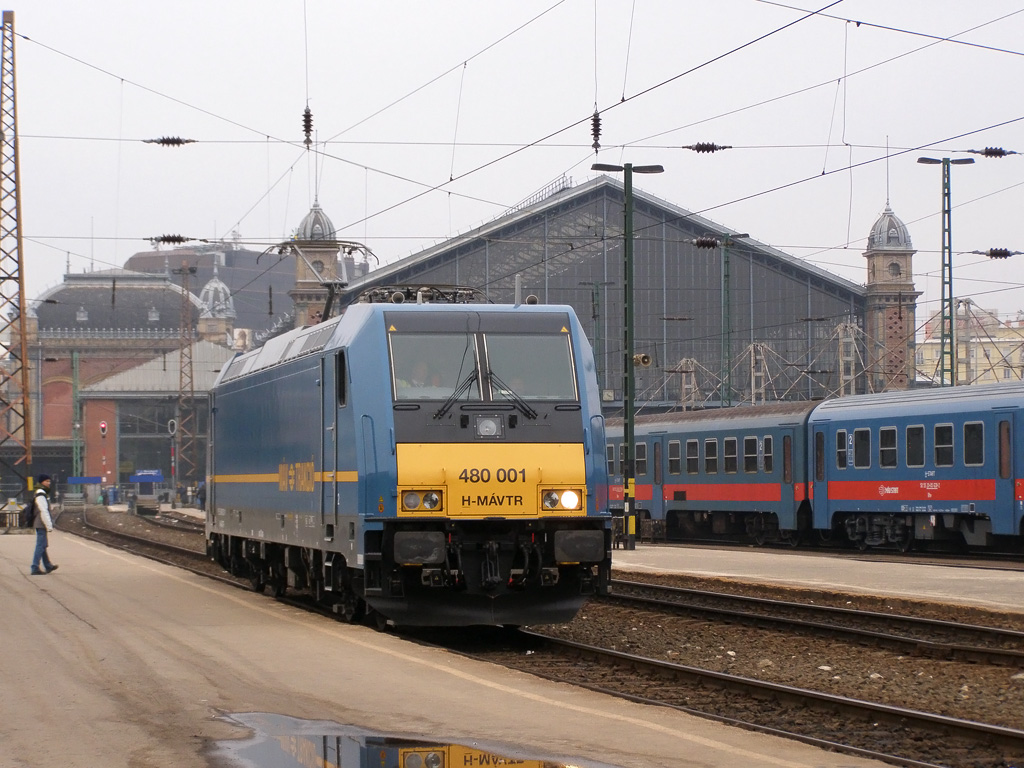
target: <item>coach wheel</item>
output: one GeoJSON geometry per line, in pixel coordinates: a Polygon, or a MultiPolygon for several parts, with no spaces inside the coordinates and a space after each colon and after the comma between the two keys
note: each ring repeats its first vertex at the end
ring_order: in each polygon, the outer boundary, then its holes
{"type": "Polygon", "coordinates": [[[897,548],[902,553],[908,553],[913,550],[915,541],[914,540],[912,531],[908,529],[902,532],[898,541],[897,542],[897,548]]]}
{"type": "Polygon", "coordinates": [[[799,532],[791,530],[779,530],[779,542],[783,545],[793,548],[797,547],[800,542],[799,532]]]}
{"type": "Polygon", "coordinates": [[[764,518],[760,515],[756,515],[751,522],[751,535],[755,543],[759,546],[763,546],[766,544],[767,538],[764,525],[764,518]]]}

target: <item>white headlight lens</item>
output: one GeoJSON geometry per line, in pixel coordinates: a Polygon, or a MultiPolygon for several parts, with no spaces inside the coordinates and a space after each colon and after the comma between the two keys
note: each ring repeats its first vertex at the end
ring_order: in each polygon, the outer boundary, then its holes
{"type": "Polygon", "coordinates": [[[403,499],[403,506],[407,509],[417,509],[420,504],[420,498],[418,494],[410,491],[404,494],[403,499]]]}
{"type": "Polygon", "coordinates": [[[493,437],[500,435],[500,425],[497,419],[493,417],[482,417],[477,420],[476,427],[478,435],[484,437],[493,437]]]}
{"type": "Polygon", "coordinates": [[[571,490],[567,490],[561,493],[561,503],[563,508],[570,509],[577,509],[580,499],[576,491],[571,490]]]}
{"type": "Polygon", "coordinates": [[[545,509],[553,509],[557,508],[559,501],[558,493],[554,491],[547,491],[543,493],[542,499],[542,503],[545,509]]]}
{"type": "Polygon", "coordinates": [[[421,768],[423,763],[422,757],[416,753],[406,754],[404,768],[421,768]]]}
{"type": "Polygon", "coordinates": [[[428,491],[423,496],[423,505],[425,509],[432,510],[437,508],[440,504],[440,495],[432,491],[428,491]]]}
{"type": "Polygon", "coordinates": [[[424,762],[426,768],[443,768],[444,762],[442,754],[435,752],[429,752],[424,762]]]}

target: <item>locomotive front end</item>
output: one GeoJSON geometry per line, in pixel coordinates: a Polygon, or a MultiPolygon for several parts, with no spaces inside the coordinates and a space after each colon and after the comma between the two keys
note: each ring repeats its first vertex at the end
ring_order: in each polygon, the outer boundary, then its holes
{"type": "Polygon", "coordinates": [[[396,469],[393,504],[383,504],[378,526],[368,519],[368,554],[375,537],[380,559],[367,562],[366,601],[397,623],[485,623],[510,624],[558,622],[572,618],[588,594],[606,591],[610,572],[610,518],[591,490],[602,486],[595,474],[603,471],[603,425],[593,386],[585,379],[593,374],[589,348],[578,332],[576,317],[563,308],[524,307],[513,310],[442,312],[391,311],[384,313],[391,373],[396,469]]]}

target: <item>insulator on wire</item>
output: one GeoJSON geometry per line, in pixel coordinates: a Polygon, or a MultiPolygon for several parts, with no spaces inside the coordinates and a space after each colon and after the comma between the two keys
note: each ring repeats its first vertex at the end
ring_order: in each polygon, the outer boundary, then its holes
{"type": "Polygon", "coordinates": [[[601,118],[598,111],[596,109],[592,117],[592,126],[591,130],[593,141],[592,147],[596,154],[600,148],[601,126],[601,118]]]}
{"type": "Polygon", "coordinates": [[[698,153],[711,153],[722,150],[730,149],[733,147],[726,145],[719,145],[708,142],[702,142],[692,145],[683,145],[682,148],[692,150],[698,153]]]}
{"type": "Polygon", "coordinates": [[[692,240],[693,244],[698,248],[703,248],[708,249],[717,247],[719,244],[717,239],[713,237],[701,236],[692,240]]]}
{"type": "Polygon", "coordinates": [[[986,157],[1003,157],[1014,154],[1021,154],[1012,150],[1006,150],[1001,147],[986,147],[982,150],[968,150],[968,152],[986,157]]]}
{"type": "Polygon", "coordinates": [[[161,235],[151,239],[152,242],[156,244],[182,244],[192,239],[184,236],[174,234],[176,235],[161,235]]]}
{"type": "Polygon", "coordinates": [[[161,137],[156,139],[147,139],[143,140],[143,143],[157,144],[163,146],[180,146],[197,142],[193,139],[187,139],[179,137],[161,137]]]}
{"type": "Polygon", "coordinates": [[[992,248],[988,250],[986,255],[990,258],[995,259],[1004,259],[1009,258],[1012,254],[1009,248],[992,248]]]}
{"type": "Polygon", "coordinates": [[[312,142],[311,135],[312,137],[312,114],[311,109],[307,106],[304,111],[302,120],[303,124],[303,129],[305,136],[304,142],[308,149],[312,142]]]}

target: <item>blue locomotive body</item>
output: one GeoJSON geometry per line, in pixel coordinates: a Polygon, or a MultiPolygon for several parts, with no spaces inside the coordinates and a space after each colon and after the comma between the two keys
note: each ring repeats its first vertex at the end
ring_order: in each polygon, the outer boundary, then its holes
{"type": "Polygon", "coordinates": [[[544,623],[568,620],[590,593],[606,590],[610,572],[610,516],[604,496],[587,491],[606,488],[602,450],[604,435],[591,350],[570,307],[448,304],[354,304],[337,318],[283,335],[226,365],[212,393],[207,534],[209,553],[233,573],[249,577],[256,589],[304,588],[350,621],[370,612],[399,624],[439,625],[544,623]]]}
{"type": "MultiPolygon", "coordinates": [[[[1024,401],[1024,383],[989,386],[907,391],[847,397],[814,403],[782,403],[725,410],[638,416],[635,423],[635,468],[637,508],[642,518],[665,521],[667,537],[684,539],[748,536],[759,543],[778,541],[791,544],[810,539],[851,543],[862,548],[884,546],[906,549],[938,540],[971,547],[993,547],[1001,537],[1024,537],[1024,433],[1019,422],[1024,401]]],[[[609,443],[606,448],[612,508],[621,507],[621,422],[609,422],[609,443]]]]}

